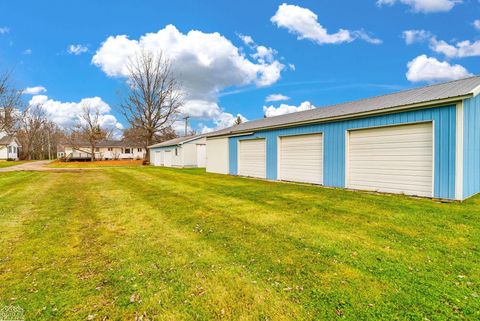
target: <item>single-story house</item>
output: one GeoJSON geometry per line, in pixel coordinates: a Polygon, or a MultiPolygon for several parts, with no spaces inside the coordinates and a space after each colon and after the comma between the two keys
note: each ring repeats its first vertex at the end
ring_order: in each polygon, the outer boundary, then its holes
{"type": "MultiPolygon", "coordinates": [[[[102,160],[134,159],[144,159],[147,150],[139,144],[117,140],[105,140],[98,143],[95,149],[95,159],[102,160]]],[[[57,158],[64,158],[70,160],[86,160],[91,158],[91,148],[89,144],[85,142],[81,142],[73,144],[68,142],[65,142],[58,146],[57,147],[57,158]]]]}
{"type": "Polygon", "coordinates": [[[18,141],[14,136],[6,135],[2,137],[2,135],[0,135],[0,161],[9,160],[18,160],[18,157],[20,145],[18,141]]]}
{"type": "Polygon", "coordinates": [[[341,104],[247,122],[222,130],[207,134],[207,171],[211,172],[268,179],[311,183],[333,187],[403,194],[442,199],[463,200],[480,192],[480,76],[463,79],[341,104]]]}
{"type": "Polygon", "coordinates": [[[178,167],[198,167],[202,168],[206,167],[206,138],[202,135],[194,135],[190,136],[186,136],[177,138],[150,146],[149,145],[150,153],[150,163],[155,166],[178,167]]]}

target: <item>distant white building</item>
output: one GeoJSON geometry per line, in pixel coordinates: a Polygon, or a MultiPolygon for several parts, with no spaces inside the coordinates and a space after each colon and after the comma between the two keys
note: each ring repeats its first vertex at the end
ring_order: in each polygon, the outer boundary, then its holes
{"type": "Polygon", "coordinates": [[[0,132],[0,161],[11,160],[18,160],[18,157],[20,145],[17,139],[13,136],[0,132]]]}
{"type": "MultiPolygon", "coordinates": [[[[110,140],[106,140],[98,143],[95,149],[95,159],[100,160],[138,159],[143,159],[146,154],[146,149],[137,144],[122,141],[110,140]]],[[[57,158],[64,158],[68,160],[86,160],[91,158],[91,146],[87,143],[79,143],[74,145],[70,143],[64,143],[64,144],[57,146],[57,158]]]]}
{"type": "Polygon", "coordinates": [[[155,166],[178,167],[199,167],[203,168],[206,167],[206,138],[202,135],[194,135],[192,136],[187,136],[173,139],[168,141],[153,145],[148,147],[150,150],[150,164],[155,166]]]}

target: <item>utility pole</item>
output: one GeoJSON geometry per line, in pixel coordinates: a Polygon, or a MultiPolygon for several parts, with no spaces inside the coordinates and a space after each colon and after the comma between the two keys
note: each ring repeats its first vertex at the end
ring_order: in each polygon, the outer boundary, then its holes
{"type": "Polygon", "coordinates": [[[48,145],[48,159],[51,160],[51,151],[50,136],[50,132],[48,129],[47,133],[48,145]]]}
{"type": "Polygon", "coordinates": [[[185,122],[185,127],[184,136],[188,136],[188,120],[190,117],[191,116],[186,116],[183,118],[185,122]]]}

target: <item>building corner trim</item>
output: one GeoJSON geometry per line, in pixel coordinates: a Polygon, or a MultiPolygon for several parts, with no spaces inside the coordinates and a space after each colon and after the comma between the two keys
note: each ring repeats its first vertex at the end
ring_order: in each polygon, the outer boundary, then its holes
{"type": "Polygon", "coordinates": [[[455,200],[463,200],[463,167],[464,137],[464,100],[456,104],[456,138],[455,177],[455,200]]]}

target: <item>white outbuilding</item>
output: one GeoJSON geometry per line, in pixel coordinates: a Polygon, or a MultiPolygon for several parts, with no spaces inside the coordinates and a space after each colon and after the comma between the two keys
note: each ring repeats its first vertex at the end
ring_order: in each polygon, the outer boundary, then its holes
{"type": "Polygon", "coordinates": [[[186,136],[177,138],[147,147],[150,149],[150,164],[155,166],[178,167],[198,167],[202,168],[206,167],[206,138],[202,135],[194,135],[190,136],[186,136]]]}

